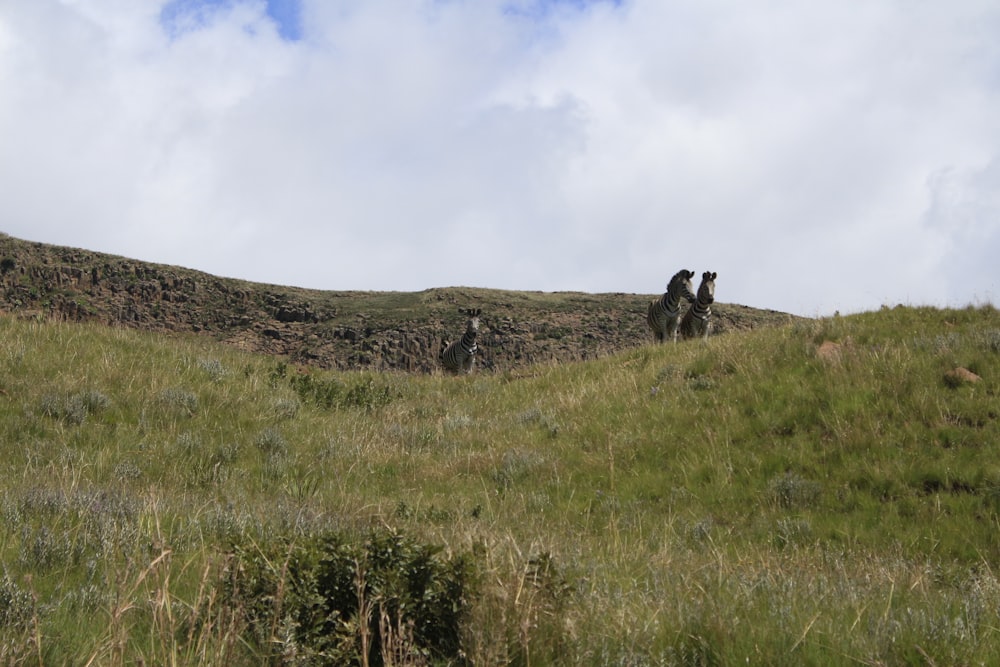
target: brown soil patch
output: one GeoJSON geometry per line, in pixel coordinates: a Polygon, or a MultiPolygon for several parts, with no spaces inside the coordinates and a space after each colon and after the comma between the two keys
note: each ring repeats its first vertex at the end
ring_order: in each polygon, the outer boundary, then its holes
{"type": "Polygon", "coordinates": [[[949,383],[957,385],[959,384],[974,383],[981,381],[981,376],[963,367],[957,367],[946,372],[946,377],[949,383]]]}
{"type": "Polygon", "coordinates": [[[825,361],[839,361],[841,354],[842,344],[831,341],[824,341],[817,349],[817,356],[825,361]]]}

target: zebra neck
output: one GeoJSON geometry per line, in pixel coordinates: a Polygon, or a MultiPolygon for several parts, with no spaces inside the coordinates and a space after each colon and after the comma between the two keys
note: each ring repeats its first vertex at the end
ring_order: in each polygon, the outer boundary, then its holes
{"type": "Polygon", "coordinates": [[[692,315],[700,319],[704,320],[708,319],[711,314],[711,303],[704,303],[701,301],[697,301],[691,309],[692,315]]]}
{"type": "Polygon", "coordinates": [[[468,354],[474,353],[477,349],[476,338],[476,334],[467,332],[461,340],[461,345],[464,351],[468,354]]]}
{"type": "Polygon", "coordinates": [[[675,314],[679,312],[680,308],[681,294],[672,294],[668,292],[661,300],[661,302],[665,311],[670,314],[675,314]]]}

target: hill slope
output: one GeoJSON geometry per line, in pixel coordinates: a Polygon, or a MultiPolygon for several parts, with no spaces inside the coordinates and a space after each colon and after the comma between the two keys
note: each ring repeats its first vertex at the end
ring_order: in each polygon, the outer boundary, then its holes
{"type": "MultiPolygon", "coordinates": [[[[465,326],[460,308],[482,308],[484,315],[480,336],[482,369],[503,370],[545,361],[572,361],[596,358],[650,341],[644,312],[653,295],[524,292],[462,287],[436,288],[418,292],[371,292],[306,290],[217,277],[197,271],[72,248],[28,242],[0,234],[0,311],[53,316],[72,321],[88,321],[158,332],[198,332],[248,351],[285,355],[294,362],[323,368],[432,371],[443,340],[459,338],[465,326]]],[[[716,333],[787,323],[792,317],[784,313],[719,302],[715,308],[716,333]]]]}
{"type": "Polygon", "coordinates": [[[290,369],[284,363],[195,336],[171,337],[114,327],[0,316],[0,661],[6,664],[403,664],[426,665],[994,664],[1000,651],[1000,407],[1000,313],[991,306],[943,311],[903,307],[719,336],[704,344],[635,347],[597,360],[473,377],[290,369]]]}

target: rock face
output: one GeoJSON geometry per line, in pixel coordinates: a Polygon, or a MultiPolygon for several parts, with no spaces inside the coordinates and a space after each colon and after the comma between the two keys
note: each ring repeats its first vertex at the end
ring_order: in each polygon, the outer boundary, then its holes
{"type": "MultiPolygon", "coordinates": [[[[156,332],[197,332],[252,352],[285,356],[294,362],[325,368],[433,372],[438,368],[437,355],[446,342],[460,337],[466,325],[460,309],[474,307],[483,309],[477,369],[498,372],[534,363],[591,359],[652,341],[644,319],[647,305],[655,295],[518,292],[473,288],[441,288],[409,293],[305,290],[216,277],[201,272],[71,248],[22,241],[0,234],[0,311],[23,317],[44,317],[128,327],[156,332]]],[[[716,303],[714,331],[721,332],[785,323],[792,317],[784,313],[716,303]]]]}

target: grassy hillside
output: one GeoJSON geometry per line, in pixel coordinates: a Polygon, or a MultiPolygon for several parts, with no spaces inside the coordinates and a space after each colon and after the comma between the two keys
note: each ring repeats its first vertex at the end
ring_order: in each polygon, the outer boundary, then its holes
{"type": "Polygon", "coordinates": [[[596,360],[464,377],[355,372],[307,372],[198,337],[168,339],[132,330],[0,317],[0,662],[7,664],[621,664],[978,664],[1000,655],[1000,400],[1000,312],[989,306],[955,310],[898,308],[743,332],[672,346],[642,346],[596,360]]]}

